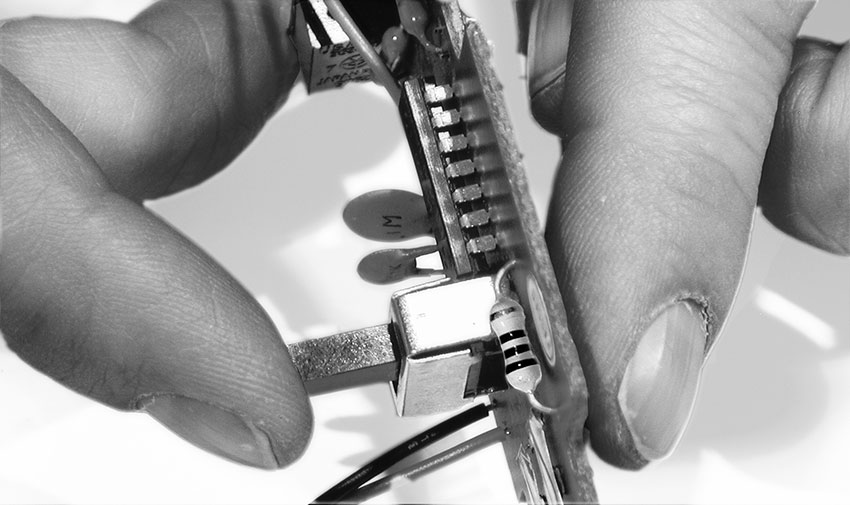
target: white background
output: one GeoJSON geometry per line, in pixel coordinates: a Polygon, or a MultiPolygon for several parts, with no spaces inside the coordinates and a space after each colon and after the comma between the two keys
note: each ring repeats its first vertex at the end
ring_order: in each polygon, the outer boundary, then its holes
{"type": "MultiPolygon", "coordinates": [[[[614,469],[591,456],[600,497],[604,502],[739,503],[843,503],[850,494],[847,459],[850,443],[850,263],[788,239],[758,217],[741,290],[722,339],[706,366],[701,394],[690,427],[674,456],[637,473],[614,469]]],[[[339,216],[346,201],[370,189],[389,187],[417,190],[408,150],[392,105],[377,87],[362,85],[307,98],[300,84],[290,101],[232,167],[198,188],[149,206],[211,252],[260,299],[290,341],[386,321],[388,294],[395,289],[365,285],[354,273],[359,258],[381,246],[358,238],[345,228],[339,216]]],[[[434,421],[394,418],[388,389],[382,385],[314,398],[316,433],[306,455],[289,469],[266,473],[223,462],[182,442],[145,415],[120,413],[86,400],[34,372],[0,344],[0,503],[297,503],[307,501],[380,450],[434,421]]],[[[495,62],[505,86],[538,208],[544,211],[558,151],[557,141],[535,126],[528,116],[521,62],[515,54],[515,34],[509,1],[466,1],[494,42],[495,62]]],[[[376,501],[461,502],[514,502],[500,448],[495,447],[376,501]]],[[[106,17],[125,21],[147,4],[147,0],[0,0],[0,17],[34,14],[106,17]]],[[[844,0],[822,0],[803,32],[843,41],[850,33],[850,5],[844,0]]]]}

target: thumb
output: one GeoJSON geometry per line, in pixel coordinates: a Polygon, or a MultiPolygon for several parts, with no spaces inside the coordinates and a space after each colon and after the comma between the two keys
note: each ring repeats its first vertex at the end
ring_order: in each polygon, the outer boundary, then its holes
{"type": "Polygon", "coordinates": [[[573,0],[528,0],[531,5],[526,25],[525,19],[518,14],[520,39],[527,39],[527,60],[528,92],[531,103],[531,111],[536,121],[545,129],[556,134],[562,134],[563,123],[560,112],[563,105],[563,93],[573,6],[573,0]]]}
{"type": "Polygon", "coordinates": [[[0,153],[3,163],[0,197],[3,210],[3,254],[0,258],[0,295],[3,305],[0,326],[10,348],[30,364],[73,390],[121,410],[144,410],[180,436],[203,449],[241,463],[263,468],[278,468],[291,462],[302,452],[310,436],[311,414],[305,391],[284,344],[263,311],[244,289],[206,254],[139,205],[115,193],[93,159],[67,128],[11,74],[0,67],[1,92],[0,153]]]}
{"type": "MultiPolygon", "coordinates": [[[[590,399],[588,425],[592,446],[605,460],[634,469],[670,454],[684,431],[696,396],[702,365],[729,312],[742,271],[756,202],[759,179],[780,91],[788,71],[794,39],[811,3],[760,1],[733,2],[719,1],[635,2],[576,1],[560,112],[566,146],[555,184],[547,228],[547,239],[588,383],[590,399]]],[[[552,44],[566,43],[553,34],[552,44]]]]}

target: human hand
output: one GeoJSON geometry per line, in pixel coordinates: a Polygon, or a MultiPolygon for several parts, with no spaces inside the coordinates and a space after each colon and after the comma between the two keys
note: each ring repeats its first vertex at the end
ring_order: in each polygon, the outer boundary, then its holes
{"type": "Polygon", "coordinates": [[[180,436],[209,451],[256,467],[275,468],[288,464],[302,452],[310,436],[311,414],[306,394],[279,335],[255,300],[209,256],[142,206],[142,200],[167,195],[198,184],[224,167],[244,148],[287,95],[299,70],[287,34],[289,1],[160,1],[127,25],[97,20],[26,19],[9,21],[0,26],[0,78],[2,85],[0,136],[2,223],[2,255],[0,259],[0,322],[8,345],[27,362],[74,390],[119,409],[146,411],[180,436]]]}
{"type": "Polygon", "coordinates": [[[798,30],[814,2],[738,2],[562,1],[543,0],[531,22],[528,45],[529,85],[534,113],[541,125],[563,137],[564,150],[549,213],[547,239],[587,381],[590,399],[588,424],[592,446],[601,457],[618,466],[638,468],[671,452],[685,429],[695,397],[702,365],[729,313],[744,263],[756,205],[775,226],[806,243],[840,255],[850,252],[850,48],[812,39],[796,39],[798,30]]]}

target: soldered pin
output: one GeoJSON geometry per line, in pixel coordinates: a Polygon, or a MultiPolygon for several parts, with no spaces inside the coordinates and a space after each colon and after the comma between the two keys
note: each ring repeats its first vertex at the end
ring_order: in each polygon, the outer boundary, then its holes
{"type": "Polygon", "coordinates": [[[440,151],[444,153],[455,152],[468,147],[468,140],[466,136],[462,134],[452,135],[448,132],[442,131],[444,132],[438,132],[438,140],[440,151]]]}
{"type": "Polygon", "coordinates": [[[484,236],[472,238],[467,243],[467,251],[471,254],[480,254],[495,250],[497,246],[497,241],[493,235],[484,235],[484,236]]]}
{"type": "Polygon", "coordinates": [[[389,242],[400,241],[415,237],[431,234],[431,223],[423,196],[411,192],[395,189],[384,189],[366,193],[350,201],[346,206],[343,212],[343,219],[348,227],[360,236],[373,240],[389,242]]]}
{"type": "Polygon", "coordinates": [[[476,167],[473,161],[468,159],[450,163],[446,167],[445,171],[447,176],[450,178],[455,178],[469,175],[475,172],[476,167]]]}
{"type": "Polygon", "coordinates": [[[459,112],[455,109],[444,110],[441,106],[430,108],[431,119],[432,117],[432,123],[435,128],[446,128],[459,123],[461,118],[459,112]]]}
{"type": "Polygon", "coordinates": [[[433,104],[445,101],[453,97],[454,95],[453,88],[449,85],[437,85],[426,83],[424,87],[424,99],[429,104],[433,104]]]}
{"type": "Polygon", "coordinates": [[[375,284],[388,284],[401,281],[410,277],[444,273],[442,270],[432,269],[422,269],[417,266],[417,258],[436,252],[438,248],[437,244],[420,247],[409,249],[390,249],[377,251],[368,255],[362,259],[357,268],[358,273],[362,279],[375,284]]]}
{"type": "Polygon", "coordinates": [[[483,192],[481,186],[478,184],[470,184],[470,185],[458,188],[452,194],[453,200],[457,203],[462,203],[477,200],[483,198],[483,192]]]}
{"type": "Polygon", "coordinates": [[[490,218],[489,212],[484,209],[479,209],[467,213],[460,216],[459,221],[462,228],[471,228],[483,226],[489,222],[490,218]]]}

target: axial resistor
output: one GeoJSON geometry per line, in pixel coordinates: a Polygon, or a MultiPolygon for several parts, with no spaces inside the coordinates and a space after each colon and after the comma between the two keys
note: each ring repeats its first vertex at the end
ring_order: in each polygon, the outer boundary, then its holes
{"type": "Polygon", "coordinates": [[[526,330],[524,313],[520,304],[508,297],[499,297],[490,312],[490,320],[491,328],[499,340],[505,363],[505,373],[508,384],[512,387],[531,396],[542,378],[541,367],[532,349],[526,330]]]}

